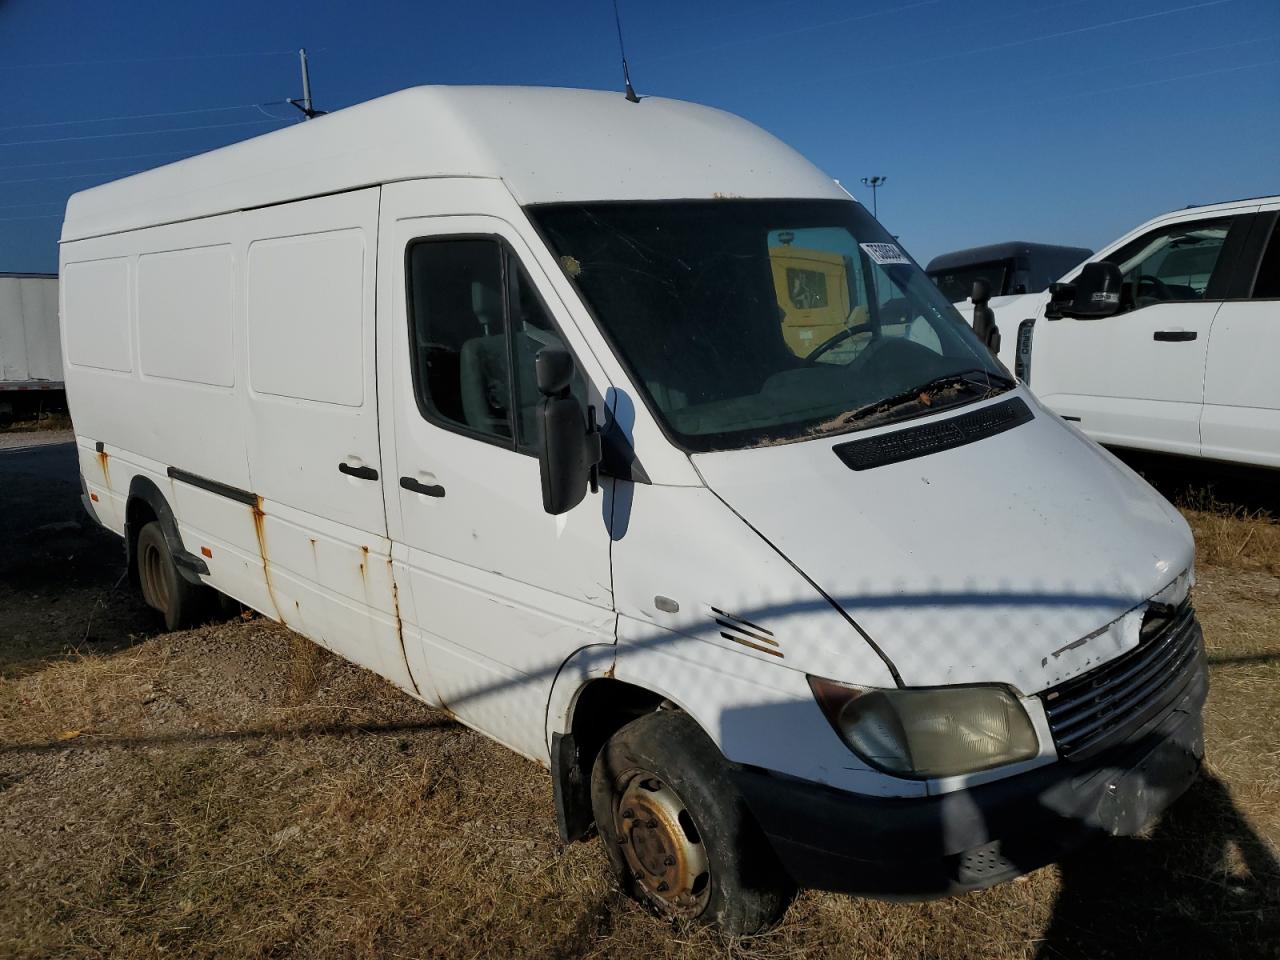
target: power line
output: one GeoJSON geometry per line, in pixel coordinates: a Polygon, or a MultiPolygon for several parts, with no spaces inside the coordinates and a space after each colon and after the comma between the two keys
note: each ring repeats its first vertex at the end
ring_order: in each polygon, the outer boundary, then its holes
{"type": "Polygon", "coordinates": [[[0,165],[0,170],[11,170],[72,165],[95,162],[134,160],[138,159],[162,157],[187,156],[191,154],[191,150],[166,151],[127,155],[117,155],[102,157],[90,157],[70,160],[56,161],[46,161],[18,164],[0,165]]]}
{"type": "Polygon", "coordinates": [[[1084,26],[1028,38],[911,61],[905,61],[895,64],[897,68],[922,65],[984,53],[988,53],[1044,41],[1058,39],[1112,27],[1174,15],[1180,13],[1231,3],[1236,0],[1203,0],[1205,1],[1171,9],[1090,24],[1084,26]]]}
{"type": "Polygon", "coordinates": [[[218,112],[226,112],[243,109],[260,108],[264,106],[284,103],[286,101],[272,101],[264,104],[253,103],[229,106],[205,108],[144,114],[139,114],[60,121],[49,121],[0,127],[0,131],[58,126],[160,118],[218,112]]]}
{"type": "Polygon", "coordinates": [[[118,133],[87,135],[0,143],[0,148],[8,147],[103,139],[156,135],[210,129],[218,129],[288,122],[283,118],[273,118],[268,120],[257,120],[218,124],[210,124],[145,131],[137,131],[118,133]]]}
{"type": "Polygon", "coordinates": [[[93,59],[72,61],[0,64],[0,69],[17,69],[116,64],[179,61],[247,57],[265,57],[295,54],[291,49],[283,51],[251,51],[163,56],[155,57],[93,59]]]}
{"type": "Polygon", "coordinates": [[[900,6],[872,11],[865,13],[812,23],[795,28],[726,41],[718,44],[685,50],[650,58],[651,61],[659,61],[708,52],[734,46],[770,39],[799,34],[838,25],[904,12],[923,7],[939,5],[944,0],[919,0],[900,6]]]}
{"type": "Polygon", "coordinates": [[[100,172],[54,177],[43,177],[0,180],[0,185],[5,185],[23,183],[34,183],[51,182],[98,177],[113,179],[123,177],[134,173],[153,168],[144,167],[121,171],[117,171],[106,173],[100,172]]]}

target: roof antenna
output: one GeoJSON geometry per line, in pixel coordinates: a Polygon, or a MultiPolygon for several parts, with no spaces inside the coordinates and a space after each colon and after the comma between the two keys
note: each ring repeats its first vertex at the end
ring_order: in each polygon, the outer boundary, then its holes
{"type": "Polygon", "coordinates": [[[638,103],[639,99],[631,83],[625,50],[618,6],[618,0],[613,0],[613,5],[623,69],[625,88],[625,98],[632,103],[638,103]]]}
{"type": "Polygon", "coordinates": [[[323,115],[327,112],[313,109],[310,86],[308,62],[305,48],[301,48],[299,52],[303,92],[302,99],[291,98],[286,101],[298,108],[307,120],[323,115]]]}

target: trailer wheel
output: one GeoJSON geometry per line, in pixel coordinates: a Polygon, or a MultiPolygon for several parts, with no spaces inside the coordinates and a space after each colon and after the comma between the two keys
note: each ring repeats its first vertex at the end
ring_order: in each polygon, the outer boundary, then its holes
{"type": "Polygon", "coordinates": [[[152,521],[143,526],[138,536],[136,551],[138,574],[144,601],[163,615],[166,628],[171,631],[193,626],[209,609],[210,588],[189,583],[178,571],[159,521],[152,521]]]}
{"type": "Polygon", "coordinates": [[[631,722],[616,733],[598,755],[593,769],[591,788],[593,812],[606,855],[622,890],[663,916],[713,925],[726,935],[739,936],[761,932],[781,919],[795,891],[732,783],[726,762],[716,746],[686,713],[662,709],[631,722]]]}

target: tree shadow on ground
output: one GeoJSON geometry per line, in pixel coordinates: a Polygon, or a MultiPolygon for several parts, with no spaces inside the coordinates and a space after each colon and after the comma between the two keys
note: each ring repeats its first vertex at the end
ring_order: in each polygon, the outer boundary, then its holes
{"type": "Polygon", "coordinates": [[[1280,864],[1270,846],[1249,827],[1221,780],[1204,771],[1194,785],[1167,812],[1149,838],[1107,838],[1061,862],[1061,890],[1038,953],[1039,960],[1163,957],[1226,958],[1280,958],[1280,864]]]}

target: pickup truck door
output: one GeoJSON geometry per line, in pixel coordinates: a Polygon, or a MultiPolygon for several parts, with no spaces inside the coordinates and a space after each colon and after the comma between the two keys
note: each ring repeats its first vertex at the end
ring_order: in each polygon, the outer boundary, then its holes
{"type": "Polygon", "coordinates": [[[548,760],[545,718],[549,694],[560,665],[581,646],[615,642],[615,626],[606,495],[611,479],[562,516],[544,512],[537,456],[533,356],[553,340],[572,351],[583,379],[573,389],[600,412],[608,387],[517,227],[497,216],[437,215],[464,194],[461,187],[422,181],[384,186],[380,231],[379,312],[384,461],[395,574],[406,654],[421,695],[507,746],[544,763],[548,760]]]}
{"type": "Polygon", "coordinates": [[[1280,354],[1280,202],[1272,201],[1255,217],[1230,290],[1214,322],[1207,355],[1204,408],[1201,423],[1203,456],[1280,468],[1280,379],[1275,366],[1280,354]]]}
{"type": "Polygon", "coordinates": [[[1212,327],[1221,303],[1215,292],[1230,274],[1232,245],[1227,242],[1237,218],[1230,216],[1207,219],[1186,218],[1164,223],[1100,258],[1119,264],[1135,306],[1107,318],[1042,320],[1036,324],[1031,379],[1037,394],[1058,414],[1077,423],[1095,440],[1107,444],[1196,456],[1200,454],[1200,426],[1206,360],[1212,327]]]}

